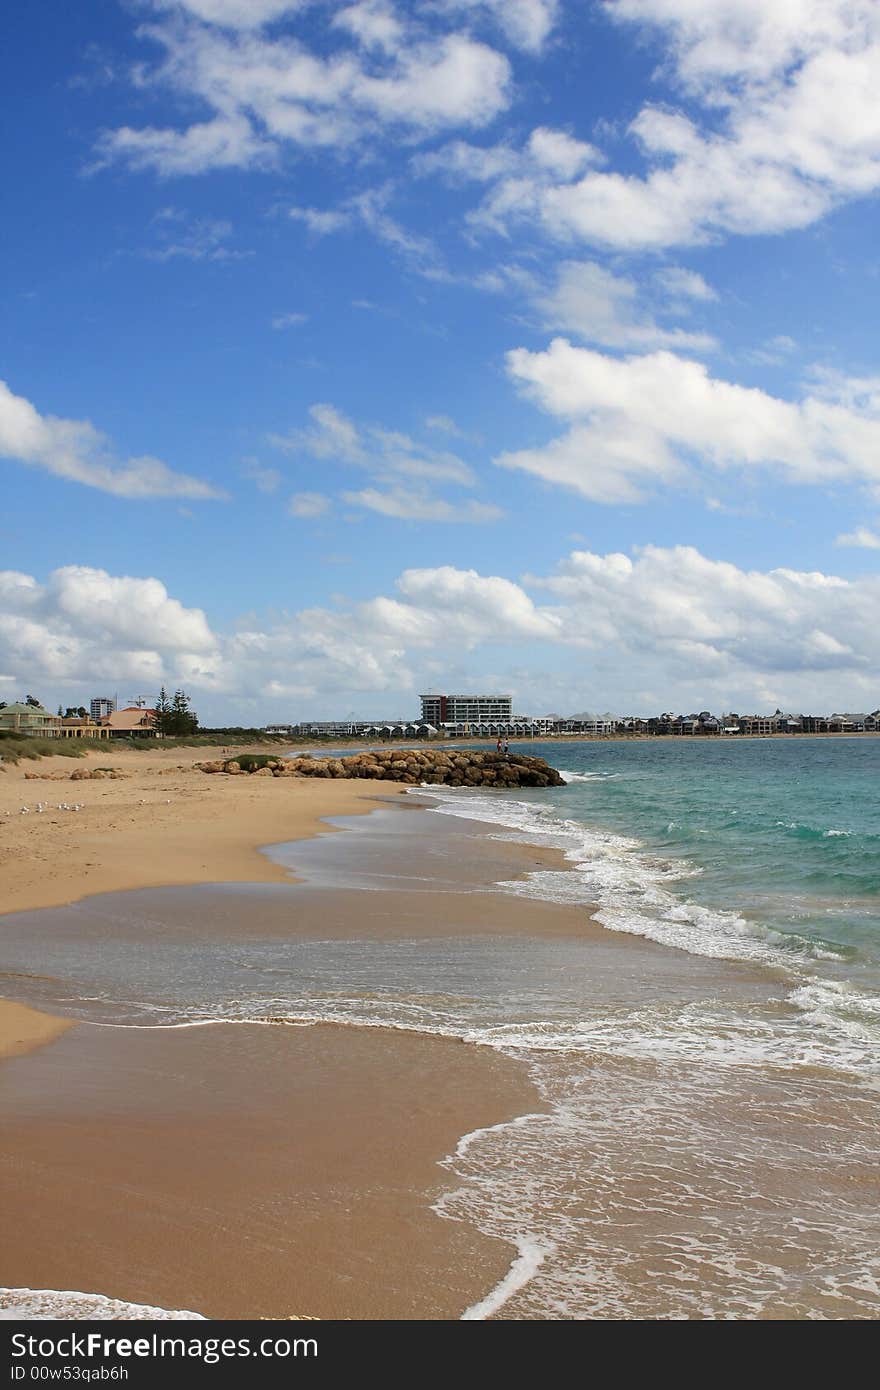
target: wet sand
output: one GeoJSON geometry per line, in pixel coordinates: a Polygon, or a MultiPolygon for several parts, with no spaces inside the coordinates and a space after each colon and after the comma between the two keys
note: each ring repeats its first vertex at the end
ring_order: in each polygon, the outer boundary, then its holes
{"type": "MultiPolygon", "coordinates": [[[[5,1234],[0,1261],[0,1286],[93,1291],[128,1301],[233,1318],[298,1315],[363,1319],[456,1319],[502,1278],[516,1253],[512,1246],[433,1213],[431,1205],[456,1182],[440,1165],[463,1134],[542,1108],[523,1066],[488,1049],[391,1029],[324,1025],[308,1028],[231,1023],[171,1029],[111,1027],[60,1020],[12,1005],[12,1022],[31,1021],[30,1043],[50,1044],[2,1062],[0,1218],[5,1234]]],[[[553,853],[493,841],[483,831],[386,800],[369,835],[349,836],[324,825],[309,855],[303,841],[275,848],[268,868],[285,882],[154,889],[92,897],[53,911],[10,913],[2,923],[3,963],[16,948],[23,957],[3,980],[4,991],[32,999],[47,990],[51,1008],[70,1008],[82,1021],[97,1005],[71,1003],[90,988],[51,971],[50,938],[73,945],[77,962],[99,962],[110,945],[164,950],[174,942],[209,951],[223,942],[419,938],[544,932],[567,937],[590,929],[582,909],[537,904],[491,891],[495,880],[557,859],[553,853]],[[319,879],[335,861],[345,885],[330,889],[319,879]],[[349,855],[330,853],[345,841],[349,855]]]]}
{"type": "Polygon", "coordinates": [[[449,1183],[438,1162],[465,1132],[535,1108],[535,1094],[516,1063],[454,1042],[380,1030],[219,1025],[183,1030],[120,1030],[82,1024],[41,1052],[4,1062],[0,1118],[3,1130],[0,1285],[103,1293],[123,1300],[229,1318],[309,1316],[361,1319],[455,1319],[505,1273],[511,1248],[434,1214],[429,1206],[449,1183]]]}
{"type": "Polygon", "coordinates": [[[70,1020],[48,1015],[21,1004],[0,999],[0,1058],[17,1056],[31,1051],[54,1040],[71,1026],[70,1020]]]}

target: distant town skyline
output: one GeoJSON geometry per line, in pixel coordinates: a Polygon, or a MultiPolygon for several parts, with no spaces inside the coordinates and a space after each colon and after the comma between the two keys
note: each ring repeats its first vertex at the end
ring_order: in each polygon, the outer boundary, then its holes
{"type": "Polygon", "coordinates": [[[1,58],[7,125],[0,360],[0,699],[35,688],[53,707],[185,687],[205,724],[258,726],[291,716],[345,718],[354,710],[411,709],[430,685],[508,691],[520,710],[874,709],[880,684],[880,366],[876,328],[876,215],[880,173],[880,6],[870,0],[774,5],[668,0],[139,0],[80,6],[47,0],[9,9],[1,58]]]}

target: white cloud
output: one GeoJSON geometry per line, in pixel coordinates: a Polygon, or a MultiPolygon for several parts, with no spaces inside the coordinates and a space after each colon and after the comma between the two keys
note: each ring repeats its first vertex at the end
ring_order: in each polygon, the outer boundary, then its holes
{"type": "Polygon", "coordinates": [[[136,168],[153,168],[165,176],[200,173],[215,168],[271,166],[286,145],[304,148],[348,147],[366,141],[388,126],[425,136],[452,127],[483,126],[509,104],[510,66],[503,55],[464,32],[439,32],[405,12],[398,21],[389,6],[358,4],[325,16],[326,32],[313,50],[287,32],[273,36],[255,26],[241,27],[246,7],[231,3],[198,6],[201,17],[172,16],[141,29],[141,35],[164,48],[164,58],[156,67],[138,69],[139,87],[159,86],[177,91],[189,105],[195,99],[211,109],[211,117],[184,127],[125,127],[105,132],[98,146],[98,166],[117,160],[136,168]]]}
{"type": "MultiPolygon", "coordinates": [[[[453,278],[445,267],[437,247],[431,239],[408,230],[392,217],[387,209],[394,190],[392,184],[386,183],[353,196],[339,207],[332,209],[318,209],[310,207],[291,207],[287,214],[293,219],[303,222],[314,236],[326,236],[360,224],[379,241],[385,244],[406,261],[411,269],[429,279],[449,280],[453,278]]],[[[355,301],[355,307],[375,307],[369,301],[355,301]]]]}
{"type": "Polygon", "coordinates": [[[160,460],[147,456],[118,460],[113,454],[104,436],[89,422],[41,415],[26,398],[14,395],[5,382],[0,381],[0,456],[42,468],[55,476],[128,499],[168,497],[202,499],[223,497],[223,492],[208,482],[172,470],[160,460]]]}
{"type": "Polygon", "coordinates": [[[332,21],[335,27],[347,29],[367,48],[373,47],[393,53],[404,38],[404,27],[393,11],[393,7],[384,0],[359,0],[339,11],[332,21]]]}
{"type": "Polygon", "coordinates": [[[547,690],[562,710],[594,708],[650,713],[666,708],[773,709],[777,704],[810,713],[838,707],[875,708],[880,677],[880,629],[876,621],[880,576],[855,579],[784,568],[753,572],[707,557],[691,547],[646,546],[632,555],[575,550],[549,575],[523,576],[520,581],[452,566],[407,569],[390,592],[359,602],[303,610],[265,624],[254,617],[234,633],[213,633],[202,610],[185,608],[158,580],[117,577],[87,567],[67,567],[42,584],[28,574],[0,573],[0,668],[16,686],[58,700],[78,685],[84,692],[101,680],[138,682],[151,696],[161,682],[183,682],[198,699],[257,700],[252,717],[263,723],[265,704],[282,698],[295,703],[297,713],[391,713],[364,708],[365,697],[380,693],[406,713],[427,670],[465,669],[477,680],[487,670],[500,680],[495,653],[513,642],[524,655],[515,679],[503,679],[525,711],[546,712],[547,690]],[[658,692],[653,704],[636,694],[646,689],[658,692]]]}
{"type": "Polygon", "coordinates": [[[416,154],[412,161],[413,172],[422,176],[439,173],[452,183],[498,183],[498,189],[491,197],[497,200],[497,218],[484,208],[477,220],[491,221],[502,230],[504,209],[515,208],[520,197],[531,203],[538,188],[553,188],[556,178],[572,179],[586,167],[604,162],[604,157],[595,146],[574,138],[566,131],[549,127],[535,128],[521,150],[504,143],[481,147],[459,138],[429,152],[416,154]]]}
{"type": "Polygon", "coordinates": [[[154,0],[155,8],[162,10],[177,9],[187,11],[200,20],[228,27],[246,29],[257,28],[271,21],[305,8],[310,0],[154,0]]]}
{"type": "Polygon", "coordinates": [[[484,13],[499,25],[510,43],[525,51],[536,54],[540,53],[551,33],[559,13],[559,0],[441,0],[450,11],[458,10],[477,15],[484,13]]]}
{"type": "Polygon", "coordinates": [[[637,501],[651,485],[685,479],[697,470],[773,470],[774,480],[802,484],[848,482],[880,487],[880,398],[873,383],[840,382],[827,377],[799,401],[791,402],[711,376],[703,364],[663,351],[620,360],[556,339],[546,352],[512,351],[507,358],[509,376],[548,413],[571,423],[567,433],[543,447],[504,454],[495,460],[500,466],[524,470],[601,502],[637,501]]]}
{"type": "Polygon", "coordinates": [[[876,17],[871,0],[775,0],[771,6],[760,0],[738,0],[734,7],[726,0],[613,0],[605,9],[618,22],[653,26],[671,45],[671,59],[682,82],[691,90],[720,97],[726,85],[752,81],[766,82],[806,59],[829,49],[866,42],[875,31],[876,17]]]}
{"type": "Polygon", "coordinates": [[[592,145],[576,139],[564,131],[539,126],[532,132],[527,143],[528,153],[538,166],[553,175],[566,180],[574,178],[590,165],[602,159],[592,145]]]}
{"type": "Polygon", "coordinates": [[[316,458],[338,460],[346,463],[359,464],[366,461],[367,453],[357,428],[351,420],[329,403],[315,403],[309,410],[313,425],[301,430],[292,430],[286,435],[272,435],[269,440],[274,446],[289,452],[305,452],[316,458]]]}
{"type": "Polygon", "coordinates": [[[426,417],[424,424],[430,429],[451,435],[452,437],[465,438],[464,433],[456,423],[450,416],[443,414],[439,414],[426,417]]]}
{"type": "Polygon", "coordinates": [[[871,549],[880,549],[880,535],[866,527],[858,527],[852,532],[838,535],[835,540],[835,545],[842,547],[864,548],[871,549]]]}
{"type": "Polygon", "coordinates": [[[874,96],[880,82],[880,9],[873,0],[779,0],[771,6],[748,0],[735,6],[721,0],[619,0],[604,7],[610,19],[651,30],[666,47],[665,76],[689,98],[688,114],[657,104],[645,104],[632,122],[628,132],[644,164],[644,173],[589,169],[581,174],[559,168],[554,179],[519,171],[501,176],[474,220],[503,231],[517,218],[537,222],[553,237],[620,249],[641,250],[700,243],[727,234],[771,234],[808,226],[842,202],[880,189],[880,110],[874,96]]]}
{"type": "Polygon", "coordinates": [[[667,266],[655,272],[653,278],[662,291],[675,300],[688,299],[700,301],[710,301],[718,299],[717,293],[698,272],[679,266],[667,266]]]}
{"type": "Polygon", "coordinates": [[[342,229],[350,224],[351,218],[347,212],[336,210],[324,210],[307,207],[299,207],[293,206],[288,211],[288,215],[291,219],[303,222],[313,235],[320,236],[331,234],[342,229]]]}
{"type": "Polygon", "coordinates": [[[776,335],[763,343],[760,347],[750,350],[745,354],[748,360],[758,365],[771,366],[781,365],[796,350],[797,344],[789,335],[776,335]]]}
{"type": "Polygon", "coordinates": [[[331,499],[322,494],[311,492],[300,492],[291,496],[288,506],[289,514],[299,519],[314,519],[326,513],[332,505],[331,499]]]}
{"type": "Polygon", "coordinates": [[[552,577],[525,577],[523,584],[545,594],[564,608],[566,629],[574,639],[612,654],[612,663],[634,683],[691,694],[681,703],[691,703],[700,690],[726,703],[761,700],[763,691],[776,690],[783,701],[814,712],[826,700],[867,698],[880,673],[880,639],[870,615],[880,594],[880,578],[847,581],[835,576],[782,569],[754,573],[705,557],[692,547],[661,548],[648,545],[633,559],[621,554],[600,555],[575,551],[552,577]]]}
{"type": "Polygon", "coordinates": [[[160,580],[113,576],[102,570],[81,566],[69,566],[55,571],[44,586],[32,577],[8,572],[0,574],[0,663],[15,672],[19,684],[26,689],[42,680],[53,681],[58,692],[68,683],[87,683],[101,680],[147,682],[152,695],[164,678],[210,667],[217,659],[217,644],[201,609],[187,608],[171,597],[160,580]]]}
{"type": "Polygon", "coordinates": [[[387,491],[371,488],[353,492],[343,492],[343,498],[346,502],[394,519],[417,522],[481,524],[498,520],[503,514],[499,508],[491,504],[484,504],[471,501],[459,504],[453,503],[429,494],[425,491],[395,487],[387,491]]]}
{"type": "Polygon", "coordinates": [[[273,143],[255,133],[248,120],[240,116],[216,116],[208,121],[196,123],[182,131],[170,128],[143,127],[136,129],[126,126],[104,133],[98,141],[93,171],[116,161],[124,163],[134,170],[154,169],[166,176],[194,175],[212,169],[243,167],[270,168],[276,163],[277,151],[273,143]]]}
{"type": "MultiPolygon", "coordinates": [[[[502,514],[496,506],[472,501],[457,504],[435,494],[437,486],[473,487],[477,481],[474,471],[455,453],[423,444],[405,433],[373,424],[358,426],[330,403],[317,403],[310,408],[311,425],[270,437],[270,442],[286,452],[305,455],[323,462],[350,465],[365,469],[379,486],[345,491],[342,495],[346,503],[403,520],[479,523],[495,520],[502,514]]],[[[440,417],[443,429],[455,423],[440,417]]]]}
{"type": "Polygon", "coordinates": [[[291,327],[300,327],[308,321],[308,315],[300,312],[287,312],[273,316],[272,323],[273,330],[282,330],[291,327]]]}
{"type": "Polygon", "coordinates": [[[559,265],[557,282],[552,291],[537,296],[534,301],[547,327],[576,333],[585,340],[616,348],[650,349],[660,347],[676,347],[704,351],[716,346],[714,339],[708,334],[676,328],[663,328],[640,301],[642,295],[635,280],[615,274],[593,261],[565,261],[559,265]]]}

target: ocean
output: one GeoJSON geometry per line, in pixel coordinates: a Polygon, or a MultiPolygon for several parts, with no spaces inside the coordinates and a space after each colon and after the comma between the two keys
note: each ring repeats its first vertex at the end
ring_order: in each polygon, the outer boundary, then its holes
{"type": "Polygon", "coordinates": [[[877,797],[880,739],[800,738],[786,740],[677,740],[530,744],[527,749],[564,770],[566,787],[531,792],[422,788],[409,794],[426,809],[416,816],[389,809],[343,822],[347,831],[271,852],[313,885],[377,893],[394,886],[413,892],[454,892],[458,854],[470,834],[563,852],[562,864],[499,880],[501,893],[583,907],[585,936],[462,935],[455,927],[435,938],[288,940],[279,931],[260,933],[261,914],[288,912],[297,888],[246,885],[110,895],[61,910],[8,917],[2,968],[18,979],[17,996],[73,1016],[116,1027],[194,1027],[219,1019],[283,1027],[329,1022],[439,1034],[507,1053],[527,1065],[541,1101],[532,1114],[463,1136],[445,1162],[448,1183],[434,1210],[508,1242],[512,1256],[507,1276],[461,1316],[467,1319],[862,1319],[880,1314],[880,805],[877,797]],[[254,925],[245,942],[228,925],[245,912],[254,925]],[[34,977],[34,924],[41,923],[40,977],[34,977]],[[392,868],[385,853],[391,832],[396,843],[392,868]],[[180,921],[209,924],[181,934],[180,921]],[[587,932],[590,912],[603,931],[587,932]]]}

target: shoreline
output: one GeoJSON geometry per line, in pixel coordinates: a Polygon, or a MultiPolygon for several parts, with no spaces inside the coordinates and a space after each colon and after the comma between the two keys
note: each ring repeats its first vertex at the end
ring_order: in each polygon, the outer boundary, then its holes
{"type": "MultiPolygon", "coordinates": [[[[7,1289],[73,1290],[153,1308],[184,1308],[209,1317],[302,1317],[372,1319],[457,1319],[484,1304],[518,1266],[516,1246],[436,1209],[456,1185],[445,1164],[467,1137],[544,1109],[523,1061],[452,1038],[393,1027],[318,1023],[303,1028],[217,1021],[213,1026],[109,1026],[9,1003],[0,1013],[21,1045],[3,1060],[0,1220],[11,1234],[0,1257],[0,1286],[7,1289]]],[[[556,852],[492,842],[468,830],[472,859],[454,862],[455,891],[392,889],[375,893],[309,887],[255,849],[269,870],[259,888],[259,932],[290,940],[362,939],[365,943],[464,932],[579,935],[590,928],[581,909],[538,905],[493,891],[494,878],[557,859],[556,852]]],[[[347,816],[385,809],[384,840],[402,809],[411,827],[426,809],[371,794],[327,803],[317,783],[303,782],[312,813],[306,832],[338,842],[345,839],[317,820],[317,808],[347,816]]],[[[211,944],[230,936],[246,944],[249,883],[238,880],[216,889],[233,897],[226,920],[182,906],[182,929],[211,944]]],[[[97,920],[118,937],[113,901],[103,892],[97,920]]],[[[40,912],[26,913],[26,940],[38,940],[40,912]]],[[[86,906],[46,910],[89,920],[86,906]]],[[[166,950],[173,918],[153,944],[166,950]]],[[[211,886],[191,885],[182,894],[211,893],[211,886]]],[[[389,844],[387,865],[395,875],[394,850],[389,844]]]]}
{"type": "MultiPolygon", "coordinates": [[[[368,813],[378,805],[406,795],[400,784],[349,779],[278,779],[205,777],[194,766],[205,758],[205,748],[114,749],[111,743],[74,760],[60,755],[0,766],[0,873],[3,883],[0,917],[13,912],[67,905],[94,894],[154,887],[229,882],[254,883],[291,881],[290,873],[263,849],[333,831],[329,818],[368,813]],[[117,768],[120,777],[69,782],[71,771],[96,765],[117,768]],[[79,805],[79,810],[57,810],[58,802],[79,805]]],[[[561,735],[547,740],[521,740],[525,748],[544,741],[561,747],[573,743],[678,743],[645,735],[621,736],[561,735]]],[[[879,736],[869,732],[861,734],[760,735],[731,740],[703,739],[707,743],[772,739],[859,739],[879,736]]],[[[329,744],[305,741],[283,746],[286,753],[299,748],[328,750],[329,744]]],[[[493,740],[449,740],[450,750],[462,743],[491,746],[493,740]]],[[[375,746],[413,746],[410,741],[375,746]]],[[[230,746],[229,754],[246,750],[230,746]]]]}

